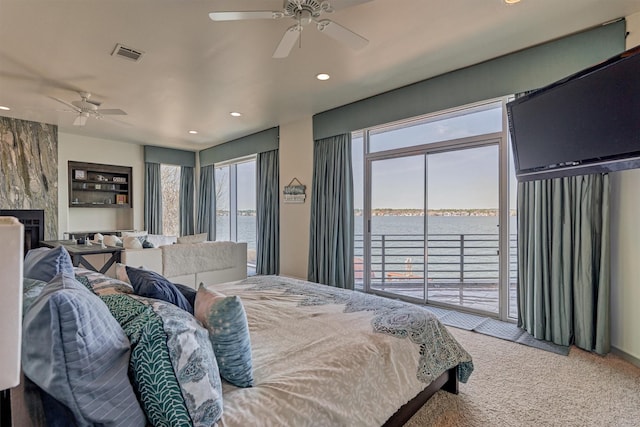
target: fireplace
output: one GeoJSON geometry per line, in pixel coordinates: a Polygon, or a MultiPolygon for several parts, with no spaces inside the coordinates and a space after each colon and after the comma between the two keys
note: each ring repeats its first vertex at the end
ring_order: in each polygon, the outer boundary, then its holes
{"type": "Polygon", "coordinates": [[[44,240],[44,210],[0,210],[0,216],[12,216],[17,218],[24,226],[24,252],[25,256],[29,250],[40,246],[39,242],[44,240]]]}

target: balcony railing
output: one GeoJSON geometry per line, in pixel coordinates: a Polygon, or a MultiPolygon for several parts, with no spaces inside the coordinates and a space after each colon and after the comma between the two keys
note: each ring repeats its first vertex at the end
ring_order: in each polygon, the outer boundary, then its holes
{"type": "MultiPolygon", "coordinates": [[[[426,252],[424,235],[398,234],[371,234],[371,269],[370,288],[420,297],[424,294],[426,276],[426,289],[432,300],[439,295],[447,295],[448,302],[465,306],[465,293],[474,292],[476,297],[481,294],[495,301],[495,310],[497,310],[499,273],[499,238],[497,234],[428,234],[426,252]],[[452,290],[457,296],[457,302],[452,301],[452,290]]],[[[355,264],[356,287],[362,287],[364,270],[363,235],[355,235],[355,264]]],[[[517,278],[517,245],[516,234],[509,237],[509,278],[510,286],[514,291],[517,278]]]]}

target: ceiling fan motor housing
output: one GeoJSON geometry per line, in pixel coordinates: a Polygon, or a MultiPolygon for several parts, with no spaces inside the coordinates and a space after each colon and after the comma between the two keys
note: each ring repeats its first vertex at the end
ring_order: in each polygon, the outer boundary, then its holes
{"type": "Polygon", "coordinates": [[[322,2],[315,0],[285,0],[285,4],[284,8],[286,17],[287,16],[304,19],[308,16],[309,22],[311,18],[316,18],[320,16],[323,10],[324,10],[328,7],[323,5],[328,2],[322,2]]]}

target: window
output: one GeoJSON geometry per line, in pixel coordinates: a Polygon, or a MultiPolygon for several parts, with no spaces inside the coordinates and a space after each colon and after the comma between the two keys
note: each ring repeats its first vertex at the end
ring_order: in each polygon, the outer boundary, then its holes
{"type": "Polygon", "coordinates": [[[161,164],[161,171],[162,201],[162,208],[163,234],[167,235],[176,236],[180,236],[180,215],[179,210],[180,196],[180,166],[161,164]]]}
{"type": "Polygon", "coordinates": [[[215,168],[216,202],[216,240],[228,240],[247,243],[247,263],[251,266],[255,266],[256,258],[256,158],[252,157],[230,162],[215,168]]]}
{"type": "Polygon", "coordinates": [[[504,318],[517,316],[517,308],[514,304],[515,269],[514,216],[514,182],[509,173],[505,100],[500,99],[363,130],[352,133],[355,229],[354,254],[355,288],[409,301],[457,307],[468,311],[492,314],[504,318]]]}

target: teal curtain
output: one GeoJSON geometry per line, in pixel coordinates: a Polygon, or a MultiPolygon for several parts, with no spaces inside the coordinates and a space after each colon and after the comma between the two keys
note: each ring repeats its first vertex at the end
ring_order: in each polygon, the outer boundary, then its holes
{"type": "Polygon", "coordinates": [[[198,208],[197,223],[198,233],[208,233],[208,240],[213,241],[216,239],[215,226],[216,205],[215,172],[214,165],[212,164],[200,168],[200,175],[199,198],[198,208]]]}
{"type": "Polygon", "coordinates": [[[574,344],[583,349],[605,355],[610,349],[610,286],[609,177],[606,173],[524,182],[518,183],[518,300],[519,312],[518,325],[536,338],[562,345],[574,344]]]}
{"type": "Polygon", "coordinates": [[[316,140],[314,144],[314,166],[311,193],[310,241],[309,245],[308,278],[311,281],[348,289],[354,289],[354,270],[353,265],[354,247],[353,182],[351,146],[351,133],[316,140]]]}
{"type": "Polygon", "coordinates": [[[180,177],[179,206],[180,232],[181,236],[190,235],[194,234],[194,168],[189,166],[181,166],[180,177]]]}
{"type": "Polygon", "coordinates": [[[257,154],[257,169],[256,173],[257,179],[257,248],[256,273],[266,275],[279,274],[279,159],[279,150],[274,150],[257,154]]]}
{"type": "Polygon", "coordinates": [[[161,165],[158,163],[145,162],[145,174],[144,189],[145,193],[144,204],[144,217],[145,229],[151,234],[162,234],[162,202],[161,165]]]}

